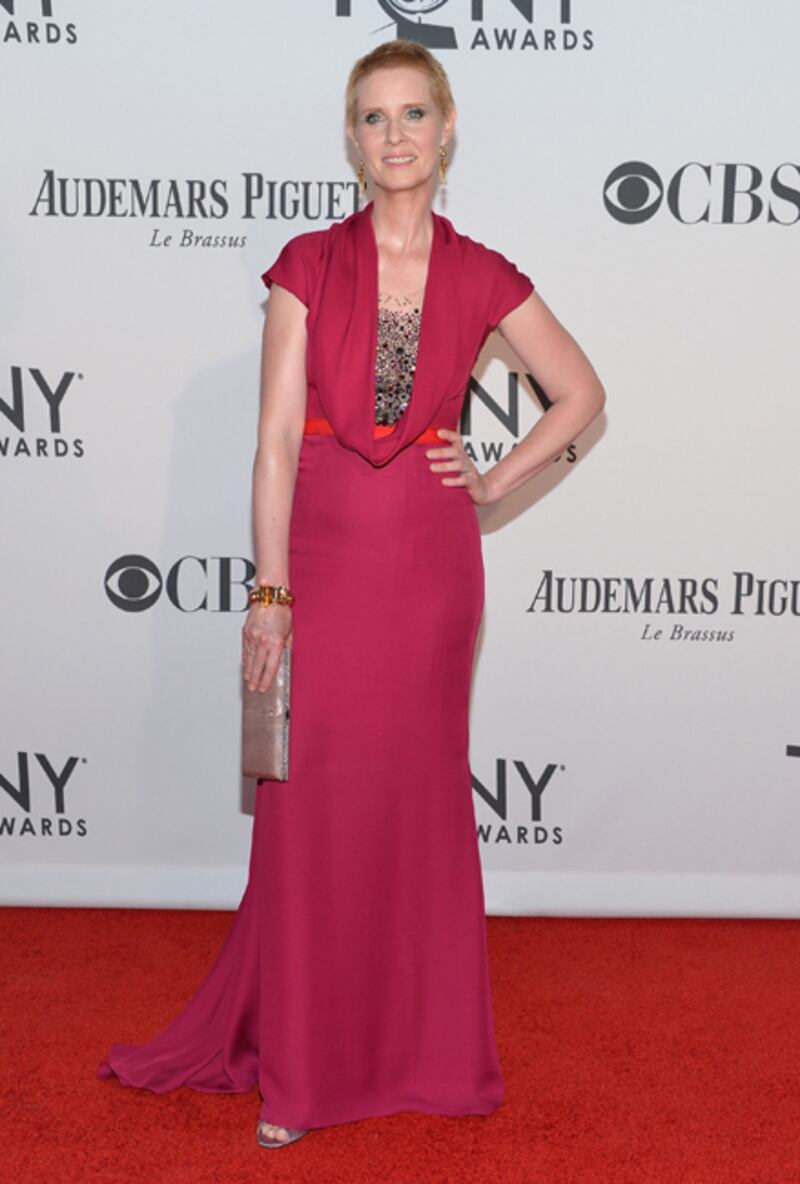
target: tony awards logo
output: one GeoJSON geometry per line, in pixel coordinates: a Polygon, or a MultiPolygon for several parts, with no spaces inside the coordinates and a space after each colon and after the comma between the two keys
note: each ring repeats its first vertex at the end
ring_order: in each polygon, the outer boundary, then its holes
{"type": "MultiPolygon", "coordinates": [[[[53,0],[0,0],[0,43],[7,45],[17,44],[30,46],[64,44],[71,45],[77,42],[77,32],[75,23],[63,23],[55,18],[53,0]]],[[[59,13],[64,5],[59,3],[59,13]]]]}

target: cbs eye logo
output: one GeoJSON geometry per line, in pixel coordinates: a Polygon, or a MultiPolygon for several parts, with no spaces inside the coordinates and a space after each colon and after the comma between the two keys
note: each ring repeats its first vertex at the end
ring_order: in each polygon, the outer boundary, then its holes
{"type": "Polygon", "coordinates": [[[255,565],[249,558],[238,556],[210,556],[182,555],[162,571],[152,560],[142,554],[128,553],[113,560],[105,571],[104,586],[106,595],[115,608],[128,613],[140,613],[152,608],[163,595],[172,607],[184,613],[208,612],[217,613],[242,612],[248,609],[247,596],[255,578],[255,565]]]}
{"type": "Polygon", "coordinates": [[[664,187],[660,177],[652,167],[642,161],[630,161],[622,164],[613,169],[606,180],[603,191],[603,200],[607,212],[619,222],[632,225],[645,222],[657,212],[663,199],[664,187]]]}
{"type": "Polygon", "coordinates": [[[140,612],[151,608],[157,601],[162,591],[163,581],[157,566],[145,556],[131,554],[120,557],[112,562],[106,572],[104,583],[107,596],[116,608],[129,612],[140,612]]]}
{"type": "Polygon", "coordinates": [[[791,226],[800,223],[800,165],[795,161],[782,161],[768,175],[756,164],[738,161],[708,163],[689,161],[679,166],[665,184],[657,172],[644,161],[628,161],[613,168],[606,179],[603,189],[603,201],[607,212],[618,222],[629,225],[641,224],[653,217],[663,204],[675,220],[684,225],[710,224],[743,226],[762,220],[774,225],[791,226]]]}

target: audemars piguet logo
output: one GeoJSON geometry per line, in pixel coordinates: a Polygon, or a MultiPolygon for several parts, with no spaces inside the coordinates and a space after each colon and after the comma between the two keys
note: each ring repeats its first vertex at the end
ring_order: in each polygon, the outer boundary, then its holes
{"type": "Polygon", "coordinates": [[[30,218],[101,219],[132,223],[144,227],[148,246],[155,248],[182,248],[191,252],[204,248],[245,248],[248,238],[236,224],[231,234],[221,223],[226,219],[241,222],[329,223],[342,220],[358,209],[358,190],[356,181],[276,179],[255,171],[245,171],[234,177],[181,178],[154,176],[128,177],[72,176],[45,169],[25,210],[30,218]]]}
{"type": "Polygon", "coordinates": [[[57,13],[55,0],[0,0],[0,41],[3,45],[48,46],[59,44],[72,45],[77,42],[77,29],[74,21],[64,22],[57,19],[68,5],[68,0],[59,0],[57,13]]]}
{"type": "Polygon", "coordinates": [[[618,576],[559,575],[551,569],[545,569],[526,611],[530,613],[590,615],[648,616],[654,618],[643,626],[639,637],[644,641],[729,642],[735,640],[734,628],[710,628],[703,619],[721,614],[742,618],[797,618],[800,614],[800,578],[768,577],[746,570],[734,570],[724,581],[716,576],[644,577],[618,576]]]}

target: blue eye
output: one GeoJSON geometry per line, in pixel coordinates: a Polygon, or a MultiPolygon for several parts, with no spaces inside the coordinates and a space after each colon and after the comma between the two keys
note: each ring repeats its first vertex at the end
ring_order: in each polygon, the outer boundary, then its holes
{"type": "MultiPolygon", "coordinates": [[[[418,121],[417,117],[423,117],[425,113],[424,109],[419,107],[413,107],[408,110],[407,115],[415,117],[413,121],[418,121]]],[[[380,112],[375,111],[371,112],[368,112],[364,118],[364,122],[369,123],[375,122],[375,119],[381,119],[382,115],[380,112]]]]}

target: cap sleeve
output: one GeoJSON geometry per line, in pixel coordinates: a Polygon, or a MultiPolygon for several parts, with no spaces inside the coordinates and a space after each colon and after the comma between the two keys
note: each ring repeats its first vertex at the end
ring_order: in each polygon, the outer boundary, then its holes
{"type": "Polygon", "coordinates": [[[261,278],[266,287],[270,289],[273,282],[289,290],[308,308],[309,304],[309,281],[307,263],[307,252],[304,248],[304,236],[296,236],[285,244],[273,265],[262,274],[261,278]]]}
{"type": "Polygon", "coordinates": [[[488,289],[489,293],[489,303],[487,317],[487,323],[490,330],[494,330],[507,314],[524,302],[534,289],[533,281],[511,261],[498,251],[489,250],[490,270],[488,289]]]}

